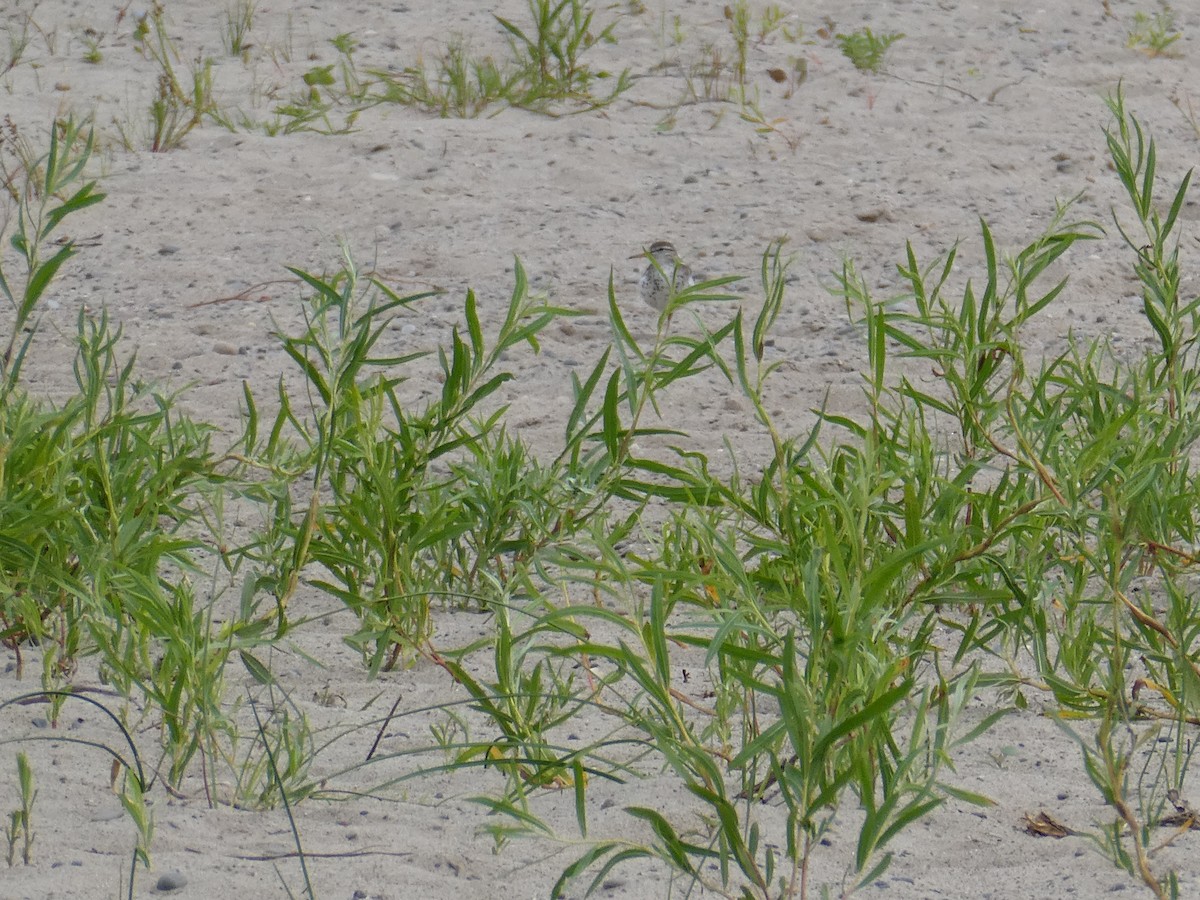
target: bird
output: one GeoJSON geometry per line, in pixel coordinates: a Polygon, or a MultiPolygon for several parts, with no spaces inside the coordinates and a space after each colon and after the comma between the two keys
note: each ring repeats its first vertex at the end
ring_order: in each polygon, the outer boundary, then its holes
{"type": "Polygon", "coordinates": [[[671,241],[659,240],[654,242],[641,254],[635,255],[645,257],[650,261],[639,281],[640,294],[643,301],[648,305],[661,313],[675,296],[695,283],[695,279],[690,268],[681,262],[671,241]]]}

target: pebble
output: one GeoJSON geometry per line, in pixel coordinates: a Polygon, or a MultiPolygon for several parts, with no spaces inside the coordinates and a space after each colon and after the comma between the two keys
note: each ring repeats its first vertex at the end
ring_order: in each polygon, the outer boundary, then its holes
{"type": "Polygon", "coordinates": [[[883,205],[879,205],[860,209],[855,211],[855,218],[862,222],[870,223],[881,222],[891,222],[895,220],[889,209],[883,205]]]}
{"type": "Polygon", "coordinates": [[[155,890],[161,892],[168,892],[181,889],[187,885],[188,881],[185,875],[176,870],[164,872],[156,882],[155,890]]]}
{"type": "Polygon", "coordinates": [[[235,356],[239,354],[239,350],[237,346],[229,342],[223,341],[216,341],[213,345],[212,349],[215,354],[235,356]]]}

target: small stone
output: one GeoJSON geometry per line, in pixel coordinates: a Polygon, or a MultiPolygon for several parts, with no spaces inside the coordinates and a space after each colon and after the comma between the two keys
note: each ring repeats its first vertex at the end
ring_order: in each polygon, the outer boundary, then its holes
{"type": "Polygon", "coordinates": [[[164,872],[156,882],[155,890],[159,892],[169,892],[181,889],[187,885],[188,881],[186,877],[180,872],[175,870],[164,872]]]}
{"type": "Polygon", "coordinates": [[[181,248],[174,245],[165,245],[160,247],[158,251],[159,255],[173,255],[179,252],[181,248]]]}
{"type": "Polygon", "coordinates": [[[889,209],[886,206],[881,205],[862,209],[855,212],[855,218],[862,222],[870,223],[881,222],[889,222],[893,221],[893,217],[889,209]]]}
{"type": "Polygon", "coordinates": [[[234,356],[238,355],[239,351],[237,346],[229,342],[223,341],[218,341],[214,343],[212,348],[213,352],[222,355],[227,355],[234,356]]]}

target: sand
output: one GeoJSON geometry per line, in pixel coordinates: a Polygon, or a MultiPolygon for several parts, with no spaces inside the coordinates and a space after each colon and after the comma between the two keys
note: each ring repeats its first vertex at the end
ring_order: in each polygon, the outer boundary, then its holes
{"type": "MultiPolygon", "coordinates": [[[[549,328],[540,354],[513,353],[510,423],[536,449],[554,449],[570,399],[568,374],[588,370],[610,341],[604,306],[610,276],[635,334],[653,335],[654,315],[636,300],[639,253],[655,239],[671,239],[691,266],[708,276],[739,274],[742,307],[757,311],[757,274],[763,249],[781,237],[795,261],[771,351],[786,363],[771,397],[784,429],[807,430],[824,396],[834,411],[861,410],[862,337],[829,289],[847,256],[881,297],[896,293],[906,240],[928,262],[961,241],[961,271],[979,273],[978,219],[986,219],[1002,249],[1018,248],[1048,225],[1058,200],[1079,196],[1074,215],[1106,224],[1124,201],[1104,148],[1105,99],[1122,81],[1128,105],[1156,136],[1163,182],[1173,186],[1200,157],[1200,136],[1171,99],[1200,108],[1200,6],[1176,3],[1177,56],[1152,58],[1125,45],[1135,11],[1155,8],[1125,0],[997,3],[924,0],[783,4],[796,43],[778,33],[749,49],[747,79],[775,133],[760,134],[726,101],[686,103],[681,65],[702,60],[706,43],[733,54],[720,2],[598,8],[617,40],[593,49],[593,67],[632,73],[633,87],[604,111],[555,118],[501,107],[475,119],[442,118],[392,104],[363,111],[350,134],[231,132],[207,121],[167,154],[122,147],[121,133],[142,145],[156,70],[131,39],[136,7],[119,20],[113,2],[4,3],[0,18],[12,34],[30,11],[36,26],[21,64],[0,76],[0,109],[39,147],[54,114],[92,114],[101,140],[95,168],[108,199],[69,221],[82,249],[54,284],[26,384],[34,393],[60,398],[74,386],[66,354],[79,308],[109,311],[145,376],[182,389],[185,410],[233,432],[244,382],[265,398],[290,365],[271,331],[298,326],[300,290],[284,266],[320,272],[339,265],[341,242],[399,292],[446,291],[405,313],[384,340],[399,351],[445,343],[471,287],[487,328],[495,329],[512,288],[514,257],[520,257],[535,290],[584,315],[549,328]],[[829,16],[839,31],[901,32],[880,75],[859,72],[819,30],[829,16]],[[791,93],[766,73],[805,59],[808,79],[791,93]],[[88,27],[101,34],[99,64],[85,63],[88,27]]],[[[1112,821],[1082,768],[1078,750],[1047,717],[1016,715],[958,753],[956,782],[996,800],[988,809],[950,801],[894,841],[895,863],[862,897],[1088,897],[1141,888],[1080,838],[1035,838],[1022,831],[1022,816],[1044,810],[1080,831],[1112,821]]],[[[485,811],[466,798],[502,785],[496,772],[410,780],[380,796],[301,804],[295,816],[320,898],[542,898],[581,847],[545,840],[517,840],[494,854],[485,811]]],[[[247,62],[222,53],[220,4],[173,0],[166,11],[184,60],[211,54],[218,100],[260,122],[300,88],[301,73],[337,60],[328,39],[352,33],[360,71],[434,58],[448,33],[468,35],[473,52],[503,52],[503,37],[489,11],[471,3],[259,4],[247,62]]],[[[0,757],[0,784],[11,785],[17,748],[29,752],[38,780],[36,862],[0,871],[0,899],[121,896],[134,832],[108,785],[109,760],[96,750],[55,739],[38,706],[5,709],[0,734],[51,740],[7,745],[0,757]]],[[[151,796],[156,825],[151,872],[138,871],[136,896],[150,896],[162,873],[183,873],[182,897],[299,895],[302,883],[287,818],[170,796],[159,788],[151,796]]],[[[271,663],[315,728],[333,729],[378,719],[399,695],[403,712],[464,696],[429,663],[371,680],[342,638],[351,624],[344,615],[304,630],[295,640],[324,670],[285,649],[271,663]]],[[[1054,270],[1072,281],[1028,339],[1033,352],[1059,349],[1068,334],[1110,337],[1119,352],[1137,353],[1148,338],[1127,251],[1112,228],[1104,240],[1078,245],[1054,270]]],[[[691,429],[697,448],[721,460],[723,435],[734,436],[748,470],[764,460],[768,446],[747,405],[713,379],[664,397],[664,421],[691,429]]],[[[667,774],[626,785],[593,785],[593,835],[631,828],[620,807],[636,801],[685,822],[691,806],[667,774]]],[[[600,897],[667,897],[670,873],[656,865],[618,867],[597,893],[600,897]]],[[[854,840],[852,808],[817,862],[817,879],[839,890],[854,840]]],[[[364,758],[375,729],[362,727],[320,754],[314,771],[331,774],[364,758]]],[[[1195,838],[1186,834],[1155,861],[1179,871],[1185,897],[1200,891],[1195,838]]],[[[388,753],[428,744],[432,714],[411,714],[393,723],[383,741],[388,753]]],[[[439,611],[437,636],[452,646],[488,628],[483,615],[439,611]]],[[[574,836],[572,795],[545,792],[534,805],[567,838],[574,836]]],[[[96,712],[69,706],[59,731],[114,740],[96,712]]],[[[37,688],[36,664],[17,681],[11,651],[2,652],[0,699],[37,688]]],[[[361,789],[417,766],[402,757],[336,788],[361,789]]],[[[438,390],[433,367],[417,368],[410,395],[438,390]]],[[[329,605],[312,590],[296,600],[314,612],[329,605]]],[[[519,22],[525,4],[509,0],[495,9],[519,22]]],[[[148,762],[156,760],[154,730],[139,734],[148,762]]],[[[1200,214],[1194,199],[1182,211],[1188,233],[1200,214]]],[[[1182,253],[1194,265],[1200,246],[1187,236],[1182,253]]]]}

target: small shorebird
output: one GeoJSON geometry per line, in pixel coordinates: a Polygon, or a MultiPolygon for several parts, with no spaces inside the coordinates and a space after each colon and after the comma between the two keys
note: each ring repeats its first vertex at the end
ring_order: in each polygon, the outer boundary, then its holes
{"type": "Polygon", "coordinates": [[[678,293],[696,282],[689,267],[681,262],[672,243],[664,240],[653,242],[640,256],[648,258],[649,262],[639,281],[640,295],[644,302],[661,313],[678,293]]]}

